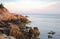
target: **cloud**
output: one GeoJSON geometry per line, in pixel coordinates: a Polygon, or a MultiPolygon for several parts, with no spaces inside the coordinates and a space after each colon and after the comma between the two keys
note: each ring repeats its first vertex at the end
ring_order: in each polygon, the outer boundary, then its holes
{"type": "Polygon", "coordinates": [[[50,12],[59,13],[60,13],[60,3],[55,3],[57,4],[52,5],[46,9],[49,10],[50,12]]]}
{"type": "MultiPolygon", "coordinates": [[[[17,0],[0,0],[1,2],[16,2],[17,0]]],[[[19,1],[19,0],[18,1],[19,1]]]]}
{"type": "Polygon", "coordinates": [[[4,5],[8,8],[13,8],[11,7],[18,9],[22,9],[20,10],[25,9],[31,9],[40,8],[44,5],[43,4],[42,2],[36,2],[26,1],[23,1],[19,2],[14,2],[4,3],[4,5]]]}
{"type": "Polygon", "coordinates": [[[43,9],[38,9],[32,10],[32,12],[35,11],[34,13],[43,13],[54,14],[52,13],[56,14],[60,14],[60,3],[56,2],[51,2],[49,3],[45,5],[44,5],[43,9]]]}
{"type": "Polygon", "coordinates": [[[10,10],[10,11],[15,12],[15,11],[18,12],[22,12],[26,13],[24,12],[29,13],[50,13],[48,12],[53,13],[60,13],[60,1],[58,0],[54,0],[56,1],[52,0],[50,1],[52,2],[47,2],[48,1],[46,0],[46,2],[43,1],[38,1],[40,0],[36,1],[38,0],[33,1],[35,0],[31,1],[33,0],[27,0],[23,1],[25,0],[20,1],[22,0],[14,2],[13,1],[11,2],[4,2],[4,6],[10,10]]]}

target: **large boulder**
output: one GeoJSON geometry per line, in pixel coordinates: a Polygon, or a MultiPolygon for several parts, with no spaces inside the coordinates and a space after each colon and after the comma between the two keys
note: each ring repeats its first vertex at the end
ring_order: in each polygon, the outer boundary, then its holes
{"type": "Polygon", "coordinates": [[[25,39],[24,35],[21,31],[18,26],[10,23],[10,36],[13,36],[18,39],[25,39]]]}
{"type": "Polygon", "coordinates": [[[40,33],[38,27],[34,27],[34,35],[35,37],[40,35],[40,33]]]}

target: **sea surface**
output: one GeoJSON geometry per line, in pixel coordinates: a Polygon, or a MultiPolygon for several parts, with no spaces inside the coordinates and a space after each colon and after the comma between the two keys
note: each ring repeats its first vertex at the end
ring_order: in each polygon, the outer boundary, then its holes
{"type": "MultiPolygon", "coordinates": [[[[40,34],[39,39],[60,39],[60,14],[34,14],[30,15],[26,15],[29,17],[27,18],[31,20],[31,23],[27,24],[29,26],[35,27],[35,26],[39,28],[40,34]],[[54,31],[55,33],[55,35],[53,35],[53,38],[48,38],[48,32],[51,32],[49,31],[54,31]]],[[[38,39],[37,37],[36,39],[38,39]]]]}

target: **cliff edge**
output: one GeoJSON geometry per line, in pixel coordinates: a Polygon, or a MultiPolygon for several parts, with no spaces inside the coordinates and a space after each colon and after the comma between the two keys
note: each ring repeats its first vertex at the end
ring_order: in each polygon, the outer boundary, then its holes
{"type": "MultiPolygon", "coordinates": [[[[9,12],[8,9],[6,9],[1,3],[0,5],[0,34],[6,34],[4,35],[11,36],[12,36],[17,39],[32,39],[30,38],[35,37],[39,35],[40,33],[37,27],[33,27],[35,28],[33,30],[32,27],[29,27],[25,25],[30,22],[28,18],[25,16],[12,13],[9,12]]],[[[1,39],[1,35],[0,36],[1,39]]],[[[2,35],[2,37],[3,37],[3,36],[2,35]]]]}

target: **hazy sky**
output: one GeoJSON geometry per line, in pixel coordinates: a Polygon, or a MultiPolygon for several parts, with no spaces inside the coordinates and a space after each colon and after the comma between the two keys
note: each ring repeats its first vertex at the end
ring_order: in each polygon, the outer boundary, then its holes
{"type": "Polygon", "coordinates": [[[45,14],[46,13],[51,14],[49,13],[54,13],[55,14],[60,13],[60,0],[2,0],[3,3],[5,7],[9,9],[11,12],[15,12],[20,13],[18,12],[26,14],[27,13],[31,14],[34,13],[35,14],[36,13],[40,14],[41,13],[45,14]]]}

